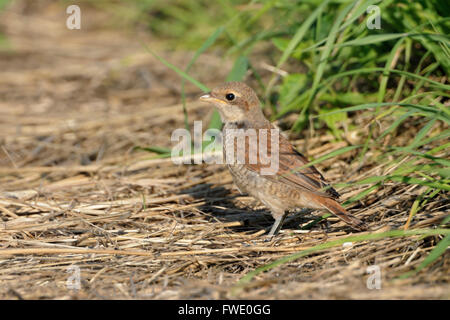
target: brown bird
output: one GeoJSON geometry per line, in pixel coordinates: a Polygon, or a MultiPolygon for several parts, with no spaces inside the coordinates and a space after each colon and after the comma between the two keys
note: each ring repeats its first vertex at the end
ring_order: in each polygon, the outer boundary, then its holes
{"type": "Polygon", "coordinates": [[[240,82],[229,82],[214,89],[208,94],[201,96],[200,100],[211,103],[217,108],[224,124],[223,131],[223,151],[226,156],[231,150],[239,155],[239,147],[235,142],[236,132],[252,131],[253,128],[256,133],[256,140],[251,141],[250,134],[245,137],[244,161],[226,158],[227,165],[240,192],[247,193],[261,202],[270,209],[275,221],[268,236],[273,236],[278,233],[286,216],[288,211],[299,208],[326,209],[357,230],[363,230],[367,228],[364,222],[350,215],[337,201],[339,194],[327,182],[320,172],[313,166],[304,166],[308,164],[307,159],[295,149],[287,139],[278,134],[278,130],[266,119],[262,111],[258,97],[250,87],[240,82]],[[266,159],[275,159],[276,171],[264,174],[261,170],[270,168],[266,159]],[[262,141],[261,134],[265,131],[267,139],[262,141]],[[260,150],[265,146],[260,142],[267,142],[264,150],[260,150]],[[273,136],[277,138],[273,141],[269,138],[273,136]],[[256,155],[256,161],[250,159],[256,155]],[[267,157],[263,156],[266,151],[267,157]]]}

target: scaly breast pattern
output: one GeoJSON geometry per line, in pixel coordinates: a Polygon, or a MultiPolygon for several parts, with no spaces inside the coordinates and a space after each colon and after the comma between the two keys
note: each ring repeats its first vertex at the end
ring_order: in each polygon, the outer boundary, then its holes
{"type": "MultiPolygon", "coordinates": [[[[244,164],[232,163],[226,163],[236,185],[242,193],[246,193],[255,198],[271,209],[273,217],[283,214],[285,210],[293,209],[299,207],[309,207],[310,203],[305,197],[305,194],[287,184],[274,182],[265,178],[264,176],[257,172],[248,169],[244,164]]],[[[231,162],[225,156],[228,148],[235,148],[236,139],[227,139],[227,129],[242,129],[242,125],[238,127],[236,124],[228,124],[224,126],[223,135],[223,148],[224,158],[227,162],[231,162]]]]}

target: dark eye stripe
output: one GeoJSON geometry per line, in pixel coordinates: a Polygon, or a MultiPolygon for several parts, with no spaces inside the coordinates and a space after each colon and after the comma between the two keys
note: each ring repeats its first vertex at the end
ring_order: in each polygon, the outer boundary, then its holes
{"type": "Polygon", "coordinates": [[[235,95],[231,93],[227,93],[229,94],[226,94],[225,98],[229,101],[230,101],[234,100],[235,96],[235,95]]]}

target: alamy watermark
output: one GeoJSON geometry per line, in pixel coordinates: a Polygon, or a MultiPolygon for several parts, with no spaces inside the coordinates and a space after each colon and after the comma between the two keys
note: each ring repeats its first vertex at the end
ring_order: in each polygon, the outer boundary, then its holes
{"type": "Polygon", "coordinates": [[[67,289],[72,290],[80,290],[81,286],[81,277],[80,268],[76,265],[71,265],[67,267],[66,272],[70,274],[69,275],[66,281],[66,285],[67,289]]]}
{"type": "Polygon", "coordinates": [[[180,128],[173,131],[170,141],[178,143],[172,148],[171,155],[172,161],[176,164],[201,164],[199,163],[238,165],[244,164],[257,165],[262,175],[273,175],[277,173],[279,168],[279,130],[275,128],[270,129],[226,129],[222,132],[216,129],[208,129],[202,134],[202,121],[195,121],[193,131],[193,141],[191,134],[188,130],[180,128]],[[226,152],[222,156],[214,157],[209,155],[219,152],[223,149],[224,144],[226,152]]]}
{"type": "Polygon", "coordinates": [[[367,19],[366,24],[367,28],[371,30],[374,29],[381,29],[381,21],[380,8],[375,5],[371,5],[367,7],[366,12],[371,15],[369,15],[367,19]]]}
{"type": "Polygon", "coordinates": [[[380,290],[381,288],[381,270],[379,266],[377,265],[367,266],[366,272],[371,275],[367,278],[366,284],[367,288],[371,290],[375,289],[380,290]]]}
{"type": "Polygon", "coordinates": [[[66,8],[66,13],[70,15],[66,20],[66,27],[71,30],[77,29],[81,29],[81,10],[79,6],[77,5],[71,5],[66,8]]]}

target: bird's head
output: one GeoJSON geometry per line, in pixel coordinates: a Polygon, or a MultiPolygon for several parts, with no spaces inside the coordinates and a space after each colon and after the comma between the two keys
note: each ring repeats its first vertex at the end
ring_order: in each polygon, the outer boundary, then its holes
{"type": "Polygon", "coordinates": [[[238,121],[243,121],[248,119],[252,120],[261,121],[265,119],[261,109],[259,100],[255,92],[247,85],[241,82],[227,82],[225,84],[215,88],[208,94],[201,96],[200,100],[213,104],[217,108],[224,123],[238,121]]]}

